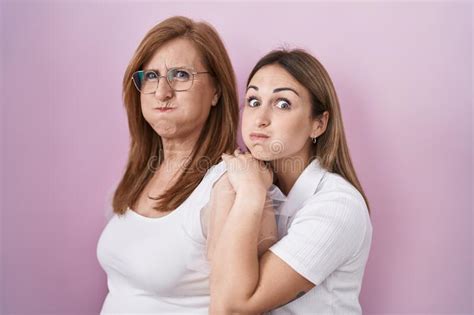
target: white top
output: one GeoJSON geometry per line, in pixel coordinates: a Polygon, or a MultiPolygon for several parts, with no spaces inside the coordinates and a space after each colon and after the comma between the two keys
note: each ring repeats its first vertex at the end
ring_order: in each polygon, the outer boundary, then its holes
{"type": "Polygon", "coordinates": [[[359,299],[359,295],[366,263],[368,258],[372,236],[372,227],[366,204],[360,192],[341,176],[322,169],[318,160],[313,160],[299,177],[288,195],[287,199],[278,210],[278,228],[280,240],[269,249],[301,275],[316,285],[303,296],[284,306],[268,313],[273,315],[286,314],[362,314],[359,299]]]}
{"type": "Polygon", "coordinates": [[[100,236],[97,247],[97,256],[100,264],[106,273],[109,292],[102,306],[101,314],[141,314],[145,313],[162,314],[207,314],[210,301],[209,280],[209,268],[206,256],[206,240],[203,234],[200,217],[201,210],[209,201],[213,183],[225,172],[225,163],[221,162],[210,169],[193,193],[176,209],[166,216],[159,218],[149,218],[141,215],[130,209],[122,216],[114,214],[100,236]]]}

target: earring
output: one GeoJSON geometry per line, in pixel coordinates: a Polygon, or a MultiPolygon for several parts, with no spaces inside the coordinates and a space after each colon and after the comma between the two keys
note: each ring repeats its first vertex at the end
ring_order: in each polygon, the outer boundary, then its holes
{"type": "Polygon", "coordinates": [[[317,137],[313,137],[315,138],[311,138],[314,145],[315,144],[317,143],[317,137]]]}

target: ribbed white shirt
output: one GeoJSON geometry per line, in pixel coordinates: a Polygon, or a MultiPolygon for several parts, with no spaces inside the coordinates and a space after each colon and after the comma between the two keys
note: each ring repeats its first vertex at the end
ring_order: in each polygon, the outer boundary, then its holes
{"type": "Polygon", "coordinates": [[[347,181],[339,175],[324,170],[318,161],[311,162],[297,180],[278,212],[278,227],[280,240],[269,249],[298,273],[316,285],[313,289],[294,301],[268,313],[273,315],[288,314],[361,314],[362,310],[359,301],[359,296],[364,272],[370,249],[372,234],[372,227],[366,204],[361,194],[347,181]]]}

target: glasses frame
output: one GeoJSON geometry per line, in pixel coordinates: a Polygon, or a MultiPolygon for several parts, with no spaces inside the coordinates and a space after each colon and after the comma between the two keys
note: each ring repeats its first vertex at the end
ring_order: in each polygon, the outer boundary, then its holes
{"type": "Polygon", "coordinates": [[[154,94],[158,88],[159,86],[159,82],[161,78],[166,78],[166,81],[168,85],[173,91],[177,92],[186,91],[191,89],[193,85],[195,77],[195,75],[207,73],[211,73],[208,71],[196,71],[193,69],[188,68],[184,67],[175,67],[167,70],[166,75],[160,75],[154,70],[141,70],[135,71],[132,75],[132,80],[136,89],[142,94],[154,94]],[[185,89],[180,89],[178,90],[172,87],[169,77],[170,73],[174,70],[178,70],[177,69],[181,70],[185,70],[192,74],[191,84],[189,88],[185,89]],[[142,92],[138,86],[138,82],[135,81],[134,77],[141,72],[142,73],[146,72],[144,71],[150,72],[150,71],[154,73],[157,77],[157,81],[156,88],[153,92],[148,92],[146,93],[142,92]]]}

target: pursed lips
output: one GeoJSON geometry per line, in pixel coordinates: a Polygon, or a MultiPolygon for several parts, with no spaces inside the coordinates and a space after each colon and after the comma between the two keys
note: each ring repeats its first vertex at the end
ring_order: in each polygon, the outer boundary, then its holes
{"type": "Polygon", "coordinates": [[[167,112],[171,111],[175,109],[175,107],[162,106],[160,107],[155,107],[154,110],[161,112],[167,112]]]}
{"type": "Polygon", "coordinates": [[[270,138],[270,136],[266,134],[262,133],[252,132],[249,136],[251,140],[256,141],[263,141],[269,138],[270,138]]]}

